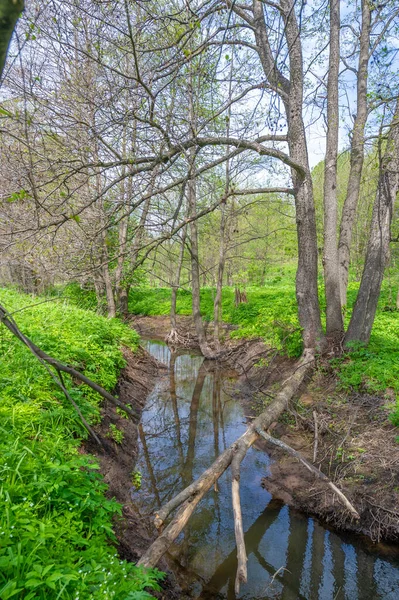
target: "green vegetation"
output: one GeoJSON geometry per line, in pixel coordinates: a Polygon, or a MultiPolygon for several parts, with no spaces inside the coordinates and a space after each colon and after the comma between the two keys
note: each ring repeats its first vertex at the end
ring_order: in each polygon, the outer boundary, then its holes
{"type": "MultiPolygon", "coordinates": [[[[265,343],[294,358],[299,355],[302,348],[301,331],[298,323],[293,273],[281,270],[281,275],[276,274],[265,281],[265,287],[247,287],[246,292],[248,303],[234,307],[234,288],[223,288],[223,320],[238,327],[230,336],[234,338],[249,337],[262,337],[265,343]]],[[[357,346],[342,358],[334,361],[342,388],[346,390],[356,389],[378,394],[385,394],[387,389],[391,389],[397,399],[392,415],[392,421],[399,426],[399,380],[397,376],[397,366],[399,362],[399,312],[395,308],[393,299],[396,295],[396,286],[393,291],[390,282],[385,280],[380,298],[378,310],[370,342],[367,347],[357,346]]],[[[165,315],[169,313],[171,292],[169,288],[135,288],[131,290],[129,306],[132,313],[150,315],[165,315]]],[[[213,320],[213,301],[215,290],[209,287],[201,289],[201,308],[204,319],[213,320]]],[[[191,293],[181,289],[178,294],[177,313],[185,315],[191,314],[191,293]]],[[[349,305],[345,314],[345,322],[349,322],[351,310],[359,284],[353,281],[349,286],[348,293],[349,305]]],[[[323,289],[320,285],[320,301],[323,311],[325,306],[323,289]]]]}
{"type": "Polygon", "coordinates": [[[114,440],[117,444],[121,444],[123,440],[124,436],[124,435],[123,431],[119,429],[116,425],[111,423],[109,427],[109,433],[106,435],[110,438],[114,440]]]}
{"type": "MultiPolygon", "coordinates": [[[[74,410],[34,356],[2,326],[0,332],[0,515],[0,599],[103,599],[140,600],[151,597],[145,588],[157,589],[158,571],[145,572],[128,562],[119,560],[112,543],[115,539],[111,520],[121,514],[121,506],[105,497],[106,488],[93,457],[81,454],[78,449],[87,434],[74,410]]],[[[91,378],[110,391],[116,385],[119,370],[125,364],[120,349],[121,344],[137,349],[138,335],[117,320],[108,320],[95,314],[58,302],[51,301],[34,306],[40,299],[7,290],[0,290],[0,300],[15,317],[23,332],[49,353],[82,370],[91,378]]],[[[71,396],[80,406],[85,417],[93,424],[99,419],[99,400],[91,390],[68,381],[71,396]]]]}

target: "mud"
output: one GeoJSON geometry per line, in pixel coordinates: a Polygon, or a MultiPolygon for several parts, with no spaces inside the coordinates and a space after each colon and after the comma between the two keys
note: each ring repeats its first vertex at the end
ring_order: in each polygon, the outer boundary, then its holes
{"type": "MultiPolygon", "coordinates": [[[[350,531],[369,537],[374,542],[399,542],[399,446],[396,441],[398,430],[389,423],[390,399],[366,394],[344,394],[339,391],[336,377],[327,364],[318,365],[311,380],[304,385],[298,397],[291,406],[269,430],[270,434],[291,446],[319,468],[342,490],[360,514],[360,520],[356,521],[328,488],[296,460],[277,448],[266,443],[262,446],[273,460],[270,474],[263,479],[263,485],[273,496],[310,516],[315,516],[337,531],[350,531]],[[317,428],[317,451],[314,455],[317,428]]],[[[272,394],[279,376],[282,381],[292,367],[291,361],[278,358],[272,366],[254,367],[247,375],[247,381],[241,383],[239,394],[247,404],[249,414],[254,415],[261,411],[268,402],[268,393],[272,394]]]]}
{"type": "MultiPolygon", "coordinates": [[[[263,479],[263,486],[276,498],[310,516],[315,516],[335,530],[355,532],[369,537],[375,542],[399,542],[399,446],[396,442],[397,430],[388,423],[388,399],[358,394],[348,397],[339,393],[333,372],[324,365],[315,372],[311,381],[305,383],[291,409],[282,415],[279,422],[273,424],[269,432],[301,452],[309,460],[313,462],[315,435],[315,413],[318,432],[318,445],[315,464],[344,492],[360,514],[360,521],[356,522],[323,483],[318,481],[297,461],[262,441],[256,444],[274,459],[269,477],[263,479]]],[[[136,515],[131,502],[132,475],[137,457],[138,425],[117,412],[113,406],[105,404],[102,411],[102,422],[95,429],[106,449],[100,452],[98,447],[88,443],[85,449],[98,457],[102,473],[109,487],[108,494],[122,504],[122,517],[115,523],[120,556],[135,562],[152,542],[150,517],[136,515]],[[111,423],[123,432],[123,440],[119,444],[109,437],[111,423]]],[[[235,396],[244,406],[248,421],[262,410],[292,370],[293,360],[280,357],[264,345],[261,340],[225,341],[218,361],[224,368],[234,370],[239,376],[235,396]]],[[[121,375],[118,392],[122,401],[141,411],[156,381],[166,368],[141,350],[135,354],[125,350],[127,365],[121,375]]],[[[163,340],[169,330],[169,317],[133,317],[131,323],[141,335],[163,340]]],[[[169,574],[160,597],[166,600],[185,597],[173,575],[169,574]]],[[[196,337],[190,317],[179,317],[179,331],[192,340],[192,347],[196,348],[196,337]]],[[[158,568],[167,571],[167,563],[161,563],[158,568]]]]}
{"type": "MultiPolygon", "coordinates": [[[[94,428],[104,447],[102,451],[95,442],[87,442],[83,450],[96,456],[100,465],[100,470],[108,487],[107,496],[116,499],[122,506],[122,515],[115,520],[115,531],[118,542],[117,547],[120,557],[136,563],[155,537],[155,527],[153,537],[148,533],[151,529],[150,518],[138,515],[132,507],[131,492],[133,485],[133,475],[137,458],[138,423],[126,417],[122,410],[119,414],[111,403],[105,402],[102,407],[102,421],[94,428]],[[123,434],[122,440],[118,442],[112,439],[110,425],[115,425],[123,434]]],[[[157,379],[165,370],[164,366],[156,361],[141,348],[134,354],[125,348],[124,353],[126,365],[121,374],[116,392],[123,403],[130,405],[141,413],[148,395],[153,388],[157,379]]],[[[157,594],[152,593],[161,600],[176,600],[185,597],[178,585],[173,574],[168,571],[166,563],[160,563],[159,568],[168,574],[162,585],[163,590],[157,594]]]]}

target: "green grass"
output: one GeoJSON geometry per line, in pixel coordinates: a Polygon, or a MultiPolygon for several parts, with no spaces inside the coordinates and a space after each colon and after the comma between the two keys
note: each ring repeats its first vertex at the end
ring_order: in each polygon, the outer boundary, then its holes
{"type": "MultiPolygon", "coordinates": [[[[338,373],[341,385],[344,390],[359,390],[374,394],[384,395],[388,389],[393,390],[396,400],[392,408],[391,421],[399,427],[399,376],[398,372],[399,358],[399,311],[394,308],[391,291],[388,282],[384,282],[375,319],[370,341],[367,347],[363,345],[353,345],[352,350],[339,360],[333,362],[338,369],[338,373]]],[[[349,298],[351,305],[354,302],[358,285],[353,283],[349,286],[349,298]]],[[[350,309],[346,315],[346,324],[350,320],[350,309]]]]}
{"type": "MultiPolygon", "coordinates": [[[[223,287],[222,308],[222,318],[224,322],[236,325],[238,329],[231,333],[231,337],[262,337],[266,343],[291,356],[299,356],[302,347],[301,332],[298,321],[294,285],[276,277],[272,281],[271,285],[262,288],[256,287],[246,287],[247,302],[234,307],[234,288],[223,287]]],[[[132,314],[155,315],[166,315],[170,313],[171,293],[170,288],[133,288],[130,293],[129,300],[129,309],[132,314]]],[[[213,305],[215,293],[215,288],[201,288],[201,312],[204,319],[209,321],[213,319],[213,305]]],[[[177,314],[186,315],[191,315],[191,291],[179,290],[177,300],[177,314]]]]}
{"type": "MultiPolygon", "coordinates": [[[[0,324],[0,599],[109,599],[138,600],[151,597],[143,588],[157,589],[157,571],[145,572],[128,562],[119,560],[113,544],[112,520],[121,514],[121,505],[105,497],[106,488],[94,458],[80,453],[78,448],[87,435],[74,410],[34,356],[0,324]]],[[[22,331],[44,350],[63,361],[73,365],[108,390],[114,387],[124,362],[119,346],[124,345],[137,349],[138,335],[115,319],[110,321],[91,312],[58,302],[49,302],[17,312],[41,300],[2,288],[0,292],[0,301],[13,315],[22,331]]],[[[95,423],[99,418],[99,399],[93,391],[67,380],[70,393],[90,422],[95,423]]]]}
{"type": "MultiPolygon", "coordinates": [[[[294,279],[291,273],[289,276],[274,276],[267,281],[264,288],[250,287],[246,289],[248,303],[234,307],[234,288],[224,288],[222,305],[223,321],[239,326],[237,330],[232,333],[230,337],[262,337],[265,343],[292,357],[299,356],[302,349],[301,332],[298,321],[295,294],[294,279]]],[[[390,289],[389,282],[384,281],[370,343],[367,348],[358,347],[341,359],[334,362],[341,387],[346,390],[361,390],[383,395],[389,387],[394,391],[397,400],[391,416],[392,422],[399,426],[399,311],[394,309],[393,300],[396,290],[390,289]]],[[[156,315],[169,313],[171,292],[169,288],[133,288],[129,300],[130,311],[135,314],[156,315]]],[[[212,320],[215,288],[204,288],[201,292],[201,310],[204,319],[212,320]]],[[[191,292],[179,290],[177,304],[177,314],[191,314],[191,292]]],[[[346,326],[349,321],[359,284],[353,281],[348,288],[348,308],[345,315],[346,326]]],[[[320,284],[319,295],[323,322],[325,307],[324,290],[320,284]]]]}
{"type": "MultiPolygon", "coordinates": [[[[230,335],[236,338],[245,337],[262,337],[265,343],[292,357],[299,356],[302,349],[301,332],[298,321],[295,294],[295,278],[293,266],[278,270],[267,279],[264,287],[246,287],[248,303],[234,307],[234,289],[227,287],[223,288],[222,317],[225,322],[235,324],[238,328],[230,335]]],[[[392,286],[387,278],[383,284],[377,314],[368,348],[358,347],[339,360],[334,361],[341,387],[345,390],[362,390],[383,395],[388,387],[392,389],[396,398],[396,404],[392,410],[392,421],[399,426],[399,378],[398,374],[399,354],[399,312],[395,308],[394,302],[398,285],[396,279],[392,286]]],[[[131,289],[129,300],[130,313],[148,315],[166,315],[170,313],[171,289],[165,288],[136,287],[131,289]]],[[[202,288],[201,293],[201,312],[205,320],[213,320],[213,302],[216,288],[202,288]]],[[[191,291],[179,290],[177,300],[177,314],[191,315],[191,291]]],[[[64,292],[78,304],[86,306],[88,302],[94,302],[89,292],[82,292],[76,287],[71,294],[69,285],[64,292]]],[[[351,282],[348,289],[348,307],[345,312],[345,321],[348,325],[359,282],[351,282]]],[[[319,294],[323,323],[325,320],[325,302],[321,276],[320,278],[319,294]]]]}

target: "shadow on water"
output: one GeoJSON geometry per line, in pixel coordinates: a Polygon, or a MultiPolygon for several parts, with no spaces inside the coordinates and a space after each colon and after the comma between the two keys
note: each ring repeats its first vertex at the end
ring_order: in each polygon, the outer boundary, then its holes
{"type": "MultiPolygon", "coordinates": [[[[239,596],[234,595],[234,582],[237,563],[230,493],[229,471],[222,476],[217,487],[203,499],[184,531],[170,550],[169,558],[178,569],[185,585],[190,585],[192,597],[203,600],[273,599],[290,600],[399,600],[399,559],[372,552],[355,536],[338,535],[327,530],[313,519],[304,516],[276,501],[260,486],[261,478],[267,474],[270,462],[266,454],[252,447],[243,463],[241,477],[241,495],[246,547],[248,555],[248,583],[243,586],[239,596]]],[[[246,429],[242,409],[228,394],[231,383],[227,376],[210,365],[200,356],[188,354],[171,354],[168,348],[160,342],[146,341],[143,345],[156,358],[169,366],[168,375],[159,382],[147,402],[139,430],[140,450],[137,468],[143,473],[142,489],[132,495],[140,514],[152,513],[202,473],[224,449],[246,429]]]]}

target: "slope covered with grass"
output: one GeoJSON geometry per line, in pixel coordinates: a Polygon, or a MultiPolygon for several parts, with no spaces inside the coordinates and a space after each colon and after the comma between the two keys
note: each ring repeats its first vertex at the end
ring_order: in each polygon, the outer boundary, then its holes
{"type": "MultiPolygon", "coordinates": [[[[230,335],[233,337],[262,337],[267,344],[292,357],[299,356],[302,349],[301,334],[297,314],[294,277],[274,276],[268,280],[264,287],[246,287],[247,303],[234,307],[234,288],[223,288],[222,317],[225,322],[236,324],[239,328],[230,335]]],[[[360,346],[354,347],[352,351],[334,362],[341,385],[346,390],[354,389],[373,393],[384,394],[389,387],[397,399],[392,406],[392,421],[399,426],[399,312],[395,307],[396,288],[391,287],[389,281],[384,281],[370,342],[367,347],[360,346]]],[[[130,311],[134,314],[155,315],[167,315],[170,310],[171,292],[169,288],[133,288],[130,293],[129,304],[130,311]]],[[[202,288],[201,293],[201,311],[204,319],[212,320],[215,288],[202,288]]],[[[191,314],[191,292],[179,289],[177,304],[177,313],[187,315],[191,314]]],[[[353,281],[348,288],[348,306],[345,312],[345,323],[349,323],[352,307],[355,301],[359,284],[353,281]]],[[[320,285],[319,296],[323,312],[325,308],[324,290],[320,285]]]]}
{"type": "MultiPolygon", "coordinates": [[[[145,573],[130,563],[118,559],[113,543],[112,518],[121,513],[121,506],[105,497],[106,488],[94,459],[79,452],[79,447],[87,435],[75,411],[34,356],[0,324],[0,599],[71,599],[108,598],[138,600],[150,597],[144,587],[156,587],[156,572],[145,573]]],[[[108,320],[95,314],[55,300],[38,304],[41,300],[1,288],[0,301],[14,317],[23,332],[45,351],[63,361],[73,365],[108,390],[114,387],[124,362],[120,347],[124,345],[136,349],[138,342],[137,334],[117,320],[108,320]]],[[[72,396],[89,422],[94,423],[99,419],[99,399],[94,392],[69,380],[67,384],[72,396]]]]}

